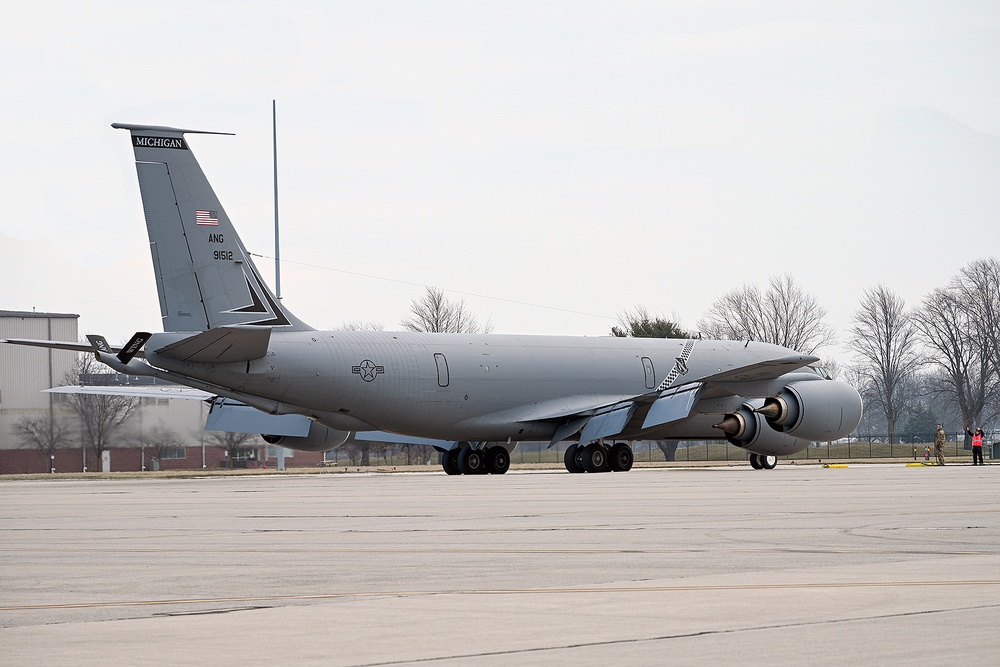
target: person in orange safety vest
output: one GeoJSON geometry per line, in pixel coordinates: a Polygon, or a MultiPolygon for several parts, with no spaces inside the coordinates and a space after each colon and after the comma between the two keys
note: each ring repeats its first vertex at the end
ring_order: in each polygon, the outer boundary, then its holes
{"type": "Polygon", "coordinates": [[[970,431],[968,425],[966,425],[966,434],[972,437],[973,465],[983,465],[983,444],[984,434],[981,428],[977,428],[975,432],[970,431]]]}

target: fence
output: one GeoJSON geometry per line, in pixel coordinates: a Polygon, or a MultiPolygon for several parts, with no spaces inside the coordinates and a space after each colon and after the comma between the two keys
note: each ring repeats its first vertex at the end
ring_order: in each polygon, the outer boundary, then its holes
{"type": "MultiPolygon", "coordinates": [[[[836,442],[811,444],[801,452],[779,458],[783,460],[824,460],[869,459],[924,460],[925,454],[934,461],[934,434],[926,435],[907,434],[890,438],[884,434],[851,435],[836,442]]],[[[723,441],[682,441],[677,443],[672,460],[678,462],[741,462],[747,460],[747,451],[723,441]]],[[[565,442],[551,448],[544,442],[521,442],[511,456],[513,464],[562,464],[565,451],[571,443],[565,442]]],[[[420,456],[413,448],[407,455],[406,446],[384,446],[369,452],[370,465],[402,466],[430,461],[436,464],[438,456],[420,456]]],[[[971,444],[966,448],[965,433],[948,433],[944,454],[947,460],[971,459],[971,444]]],[[[632,443],[635,462],[665,462],[666,456],[654,441],[637,441],[632,443]]],[[[1000,432],[991,432],[985,439],[984,458],[1000,458],[1000,432]]],[[[334,450],[326,455],[331,464],[352,465],[343,451],[334,450]]],[[[667,442],[668,448],[675,443],[667,442]]]]}

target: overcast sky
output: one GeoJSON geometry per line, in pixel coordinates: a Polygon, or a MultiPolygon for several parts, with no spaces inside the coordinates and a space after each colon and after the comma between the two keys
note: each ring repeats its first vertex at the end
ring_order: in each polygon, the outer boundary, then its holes
{"type": "MultiPolygon", "coordinates": [[[[110,129],[115,121],[230,132],[236,136],[191,136],[188,141],[250,251],[273,257],[271,99],[277,100],[283,298],[294,314],[320,329],[363,319],[396,329],[425,284],[449,290],[503,333],[606,335],[622,310],[641,305],[692,327],[722,292],[787,271],[830,312],[828,320],[843,335],[864,289],[883,282],[913,305],[974,258],[998,255],[1000,196],[1000,4],[993,2],[697,2],[30,2],[7,7],[0,29],[0,189],[0,309],[80,313],[80,329],[121,341],[137,330],[160,331],[159,312],[128,132],[110,129]]],[[[273,277],[273,259],[257,260],[266,278],[273,277]]]]}

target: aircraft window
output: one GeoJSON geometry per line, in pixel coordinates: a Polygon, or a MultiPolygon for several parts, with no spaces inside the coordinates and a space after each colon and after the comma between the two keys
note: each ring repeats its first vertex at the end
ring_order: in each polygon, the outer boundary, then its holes
{"type": "Polygon", "coordinates": [[[449,371],[447,361],[444,355],[440,353],[435,353],[434,357],[437,368],[438,387],[447,387],[450,382],[449,371]]]}

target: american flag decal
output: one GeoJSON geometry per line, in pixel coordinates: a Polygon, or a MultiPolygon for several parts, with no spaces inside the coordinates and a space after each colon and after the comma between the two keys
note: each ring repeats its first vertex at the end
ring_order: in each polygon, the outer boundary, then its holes
{"type": "Polygon", "coordinates": [[[196,224],[206,226],[218,226],[218,211],[200,210],[196,210],[196,224]]]}

